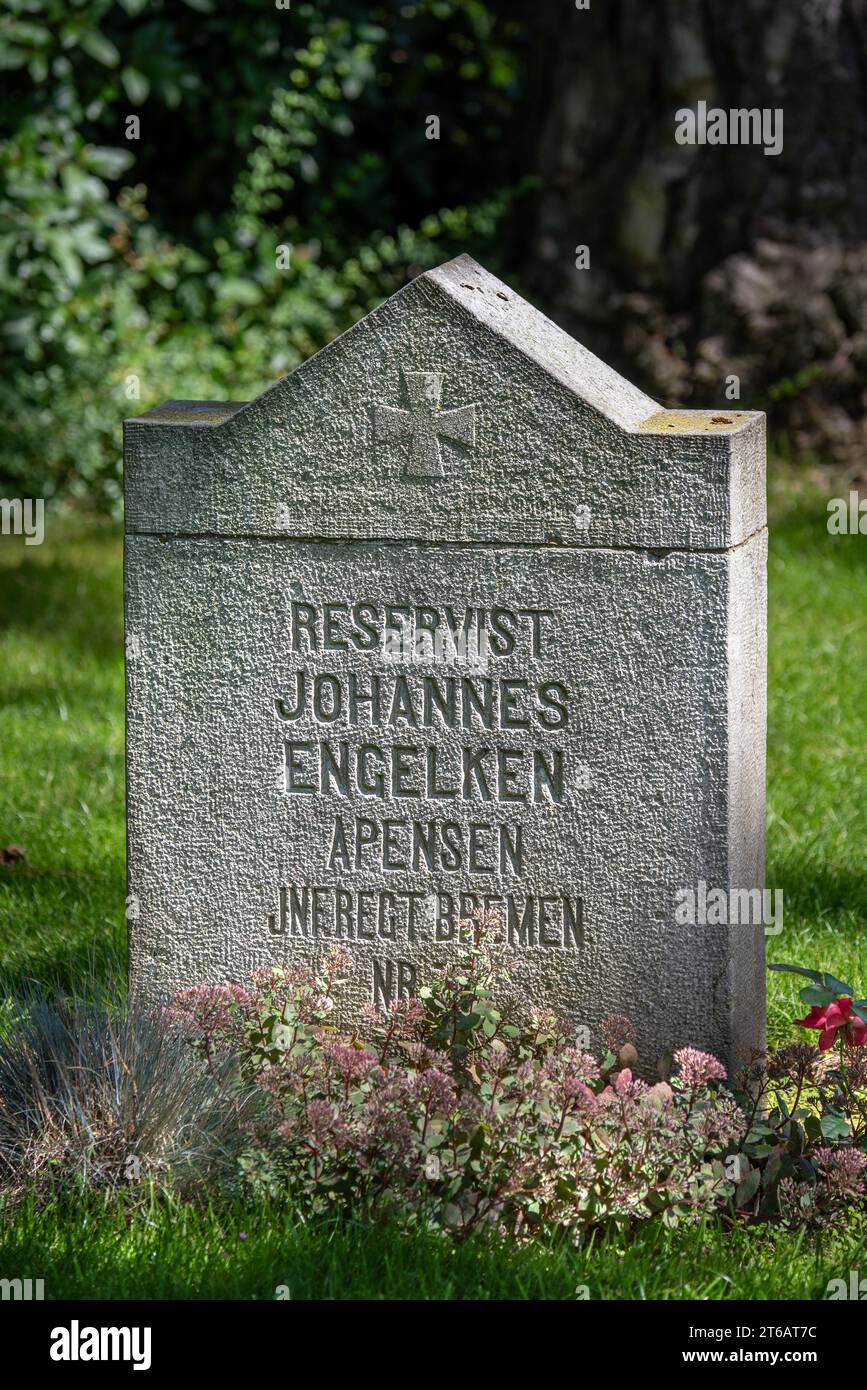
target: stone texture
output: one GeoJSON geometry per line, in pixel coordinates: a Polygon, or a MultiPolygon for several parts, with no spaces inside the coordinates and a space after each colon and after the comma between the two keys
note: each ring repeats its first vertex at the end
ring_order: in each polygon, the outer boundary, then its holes
{"type": "Polygon", "coordinates": [[[253,403],[172,402],[126,424],[129,892],[139,907],[131,926],[131,983],[154,1000],[192,982],[237,977],[271,959],[311,955],[340,934],[352,950],[351,1016],[375,995],[414,986],[452,949],[455,918],[486,902],[501,914],[525,996],[597,1032],[607,1012],[629,1012],[638,1027],[644,1060],[685,1041],[714,1050],[731,1063],[762,1042],[764,941],[760,925],[681,926],[673,916],[676,893],[701,881],[724,888],[763,886],[765,663],[764,419],[755,412],[664,412],[465,256],[419,278],[253,403]],[[468,613],[488,637],[487,649],[433,651],[433,642],[468,613]],[[414,627],[418,644],[411,650],[386,640],[414,627]],[[378,680],[380,712],[364,703],[378,680]]]}

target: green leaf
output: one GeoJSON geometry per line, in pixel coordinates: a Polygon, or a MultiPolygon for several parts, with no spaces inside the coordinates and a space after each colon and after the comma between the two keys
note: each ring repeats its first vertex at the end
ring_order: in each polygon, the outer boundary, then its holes
{"type": "Polygon", "coordinates": [[[49,30],[40,25],[13,18],[4,25],[4,38],[20,44],[34,46],[46,46],[50,41],[51,35],[49,30]]]}
{"type": "Polygon", "coordinates": [[[81,38],[81,46],[88,55],[106,67],[115,67],[121,59],[117,47],[96,28],[85,30],[81,38]]]}
{"type": "Polygon", "coordinates": [[[828,988],[834,990],[837,995],[854,996],[854,989],[852,985],[840,981],[830,973],[825,973],[822,978],[824,985],[828,988]]]}
{"type": "MultiPolygon", "coordinates": [[[[827,991],[831,991],[831,997],[833,998],[839,995],[852,995],[854,991],[852,986],[839,980],[829,972],[822,972],[798,966],[779,963],[769,963],[767,969],[798,974],[812,980],[815,985],[827,991]]],[[[806,999],[806,994],[802,990],[801,997],[806,999]]]]}
{"type": "Polygon", "coordinates": [[[749,1133],[745,1142],[756,1142],[763,1138],[773,1136],[774,1133],[773,1128],[760,1121],[755,1121],[752,1125],[749,1133]]]}
{"type": "Polygon", "coordinates": [[[76,286],[80,283],[82,276],[82,266],[80,260],[72,248],[70,239],[65,234],[53,234],[46,239],[49,252],[70,285],[76,286]]]}
{"type": "Polygon", "coordinates": [[[817,984],[821,984],[822,980],[822,976],[820,972],[797,966],[778,963],[769,963],[767,969],[772,970],[799,974],[811,979],[817,984]]]}
{"type": "Polygon", "coordinates": [[[146,102],[150,89],[149,81],[145,74],[132,67],[125,67],[121,74],[121,80],[128,97],[135,106],[146,102]]]}
{"type": "Polygon", "coordinates": [[[30,57],[29,53],[23,50],[17,50],[10,46],[4,46],[0,51],[0,70],[14,70],[24,67],[28,62],[30,57]]]}
{"type": "Polygon", "coordinates": [[[822,1006],[833,1003],[837,996],[836,992],[825,987],[819,986],[809,986],[799,991],[799,996],[805,1004],[822,1006]]]}
{"type": "Polygon", "coordinates": [[[84,158],[88,168],[101,177],[112,179],[119,177],[134,161],[134,154],[128,150],[88,145],[84,151],[84,158]]]}
{"type": "Polygon", "coordinates": [[[219,283],[217,296],[220,303],[232,306],[251,306],[259,303],[262,298],[262,292],[260,288],[254,281],[238,277],[227,279],[219,283]]]}
{"type": "Polygon", "coordinates": [[[764,1169],[762,1180],[763,1186],[767,1189],[773,1186],[782,1175],[783,1165],[788,1162],[788,1155],[785,1145],[779,1145],[772,1150],[764,1169]]]}
{"type": "Polygon", "coordinates": [[[735,1194],[735,1203],[738,1208],[743,1208],[751,1202],[759,1188],[761,1180],[761,1169],[756,1167],[751,1169],[738,1185],[735,1194]]]}
{"type": "Polygon", "coordinates": [[[821,1119],[821,1133],[827,1139],[831,1140],[848,1138],[852,1133],[848,1122],[844,1117],[832,1114],[824,1114],[821,1119]]]}
{"type": "Polygon", "coordinates": [[[81,223],[73,229],[71,236],[72,245],[79,256],[86,262],[90,264],[95,264],[110,258],[111,248],[105,239],[99,235],[97,223],[91,219],[81,223]]]}

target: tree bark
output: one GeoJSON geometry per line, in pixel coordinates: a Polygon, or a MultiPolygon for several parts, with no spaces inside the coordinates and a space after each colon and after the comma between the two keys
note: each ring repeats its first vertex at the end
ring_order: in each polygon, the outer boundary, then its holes
{"type": "Polygon", "coordinates": [[[523,156],[540,173],[540,184],[520,250],[524,281],[562,325],[667,404],[764,407],[800,450],[815,447],[862,468],[867,444],[867,0],[590,0],[590,9],[577,9],[572,0],[538,0],[523,156]],[[676,111],[702,102],[709,108],[781,111],[784,147],[775,155],[754,144],[678,144],[676,111]],[[576,246],[589,247],[590,269],[575,269],[576,246]]]}

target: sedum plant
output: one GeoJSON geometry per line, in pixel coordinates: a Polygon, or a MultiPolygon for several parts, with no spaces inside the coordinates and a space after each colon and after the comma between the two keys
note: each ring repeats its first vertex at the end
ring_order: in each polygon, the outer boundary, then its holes
{"type": "Polygon", "coordinates": [[[572,1233],[659,1216],[669,1224],[714,1208],[735,1192],[723,1160],[742,1126],[742,1111],[721,1085],[726,1073],[715,1057],[688,1047],[675,1053],[671,1078],[650,1085],[619,1060],[638,1056],[622,1039],[623,1020],[614,1020],[612,1041],[619,1047],[600,1060],[569,1043],[564,1029],[551,1014],[520,1016],[513,999],[497,997],[509,971],[494,942],[492,924],[483,918],[471,923],[465,956],[420,990],[420,998],[394,1001],[387,1010],[368,1010],[363,1038],[341,1033],[332,1023],[346,957],[333,950],[316,969],[279,967],[257,972],[244,992],[230,986],[202,986],[180,992],[167,1009],[170,1021],[183,1029],[210,1067],[228,1050],[236,1058],[241,1080],[260,1087],[269,1104],[249,1127],[249,1146],[241,1162],[242,1183],[272,1193],[287,1188],[298,1206],[313,1213],[339,1206],[435,1225],[462,1236],[483,1225],[514,1236],[565,1229],[572,1233]]]}

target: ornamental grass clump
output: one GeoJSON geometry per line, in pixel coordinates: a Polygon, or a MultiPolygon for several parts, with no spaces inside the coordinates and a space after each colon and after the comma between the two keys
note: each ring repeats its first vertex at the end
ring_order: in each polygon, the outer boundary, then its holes
{"type": "MultiPolygon", "coordinates": [[[[237,1082],[237,1066],[227,1054],[211,1068],[202,1065],[181,1036],[154,1013],[126,1009],[120,1000],[107,1000],[92,995],[52,997],[36,990],[7,999],[6,1018],[0,1034],[0,1191],[11,1198],[85,1186],[90,1190],[141,1195],[150,1187],[171,1185],[184,1194],[219,1185],[236,1167],[247,1121],[260,1098],[237,1082]]],[[[228,1014],[218,1021],[224,1037],[228,1014]]]]}

